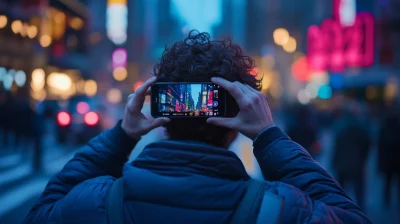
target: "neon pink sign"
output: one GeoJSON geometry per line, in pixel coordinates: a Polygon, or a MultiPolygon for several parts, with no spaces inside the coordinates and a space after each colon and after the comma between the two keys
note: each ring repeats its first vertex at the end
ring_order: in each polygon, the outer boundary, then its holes
{"type": "Polygon", "coordinates": [[[329,18],[323,21],[321,26],[313,25],[308,28],[308,39],[307,60],[312,71],[319,71],[330,70],[333,72],[343,72],[346,67],[363,67],[372,65],[374,58],[374,19],[371,13],[365,12],[356,14],[355,21],[352,26],[345,27],[341,25],[338,11],[340,6],[340,2],[345,0],[334,0],[334,19],[329,18]]]}

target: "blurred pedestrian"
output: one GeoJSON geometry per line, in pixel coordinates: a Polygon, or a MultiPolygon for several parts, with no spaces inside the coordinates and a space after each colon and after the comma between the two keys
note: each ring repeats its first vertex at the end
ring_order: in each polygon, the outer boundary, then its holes
{"type": "Polygon", "coordinates": [[[12,95],[8,92],[6,92],[2,110],[3,118],[3,143],[5,147],[9,146],[11,142],[10,139],[11,134],[14,132],[13,127],[12,121],[13,117],[12,115],[13,111],[13,106],[14,106],[13,102],[14,100],[12,95]]]}
{"type": "Polygon", "coordinates": [[[317,127],[313,121],[312,116],[311,108],[307,106],[299,105],[292,111],[294,116],[289,125],[287,132],[291,139],[299,144],[305,148],[310,154],[314,158],[319,154],[321,149],[320,146],[318,135],[317,127]]]}
{"type": "Polygon", "coordinates": [[[5,115],[6,105],[6,95],[4,92],[0,91],[0,148],[1,150],[3,145],[4,147],[4,137],[6,132],[5,131],[5,119],[6,113],[5,115]]]}
{"type": "Polygon", "coordinates": [[[362,208],[365,206],[364,199],[365,190],[366,164],[371,145],[371,141],[369,131],[366,126],[359,117],[359,112],[354,108],[345,108],[342,112],[338,119],[334,125],[334,146],[333,167],[336,172],[338,181],[344,188],[349,182],[353,187],[358,205],[362,208]]]}
{"type": "Polygon", "coordinates": [[[383,120],[381,128],[379,133],[378,156],[378,163],[379,169],[383,174],[385,178],[384,197],[384,201],[386,206],[390,206],[391,194],[391,187],[393,179],[397,179],[398,189],[398,201],[400,201],[400,139],[399,135],[400,131],[400,115],[391,109],[388,110],[392,110],[387,117],[383,120]]]}

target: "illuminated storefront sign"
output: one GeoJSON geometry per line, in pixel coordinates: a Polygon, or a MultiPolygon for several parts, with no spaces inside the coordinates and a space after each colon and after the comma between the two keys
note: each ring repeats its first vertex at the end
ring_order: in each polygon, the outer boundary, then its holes
{"type": "Polygon", "coordinates": [[[212,106],[213,104],[213,91],[209,91],[208,102],[208,106],[212,106]]]}
{"type": "Polygon", "coordinates": [[[175,109],[175,111],[180,112],[180,104],[178,100],[176,100],[175,109]]]}
{"type": "Polygon", "coordinates": [[[329,70],[333,72],[343,72],[346,67],[363,67],[372,65],[374,58],[374,19],[371,13],[365,12],[355,14],[354,22],[352,19],[352,12],[351,8],[356,8],[350,0],[334,0],[334,18],[327,19],[322,22],[321,26],[313,25],[309,27],[307,43],[308,47],[307,52],[307,60],[311,70],[316,71],[322,71],[329,70]]]}
{"type": "Polygon", "coordinates": [[[127,39],[128,16],[127,0],[108,0],[107,3],[106,17],[106,21],[107,35],[112,42],[118,45],[121,45],[125,43],[127,39]]]}
{"type": "Polygon", "coordinates": [[[166,95],[165,94],[161,94],[161,103],[164,104],[165,104],[166,100],[166,95]]]}

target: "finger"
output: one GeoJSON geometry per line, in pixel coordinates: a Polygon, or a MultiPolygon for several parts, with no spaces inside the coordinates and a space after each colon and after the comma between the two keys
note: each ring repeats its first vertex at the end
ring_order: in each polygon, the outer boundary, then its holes
{"type": "Polygon", "coordinates": [[[217,126],[233,129],[237,129],[237,118],[208,118],[206,122],[217,126]]]}
{"type": "Polygon", "coordinates": [[[265,100],[268,104],[268,99],[266,95],[265,94],[261,92],[256,90],[250,86],[246,84],[246,87],[255,94],[259,97],[263,99],[265,99],[265,100]]]}
{"type": "Polygon", "coordinates": [[[170,119],[168,118],[162,117],[164,118],[157,118],[150,121],[149,129],[152,130],[156,128],[160,127],[168,123],[169,121],[170,123],[170,119]]]}
{"type": "Polygon", "coordinates": [[[247,84],[246,85],[245,84],[246,88],[252,92],[257,94],[260,93],[260,92],[256,90],[247,84]]]}
{"type": "Polygon", "coordinates": [[[234,83],[238,89],[239,87],[243,93],[246,94],[250,94],[253,92],[251,91],[246,87],[247,86],[239,82],[234,82],[234,83]]]}
{"type": "Polygon", "coordinates": [[[146,96],[152,95],[151,94],[151,86],[146,92],[146,96]]]}
{"type": "Polygon", "coordinates": [[[147,80],[133,95],[133,97],[131,97],[131,102],[129,102],[129,109],[135,112],[139,112],[143,108],[143,104],[148,91],[149,91],[150,86],[156,81],[156,77],[154,77],[152,78],[147,80]]]}
{"type": "Polygon", "coordinates": [[[231,94],[238,104],[240,107],[244,97],[245,99],[244,94],[242,90],[236,86],[237,85],[233,83],[221,78],[217,77],[214,77],[210,80],[214,83],[220,86],[231,94]]]}
{"type": "Polygon", "coordinates": [[[156,79],[156,77],[154,77],[147,80],[147,81],[142,84],[143,85],[139,87],[136,92],[135,91],[136,96],[140,97],[144,97],[145,96],[147,91],[151,86],[152,85],[155,83],[156,79]]]}

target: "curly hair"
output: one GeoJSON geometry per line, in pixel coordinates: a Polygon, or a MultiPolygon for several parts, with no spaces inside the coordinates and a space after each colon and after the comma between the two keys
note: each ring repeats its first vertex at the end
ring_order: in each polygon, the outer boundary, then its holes
{"type": "MultiPolygon", "coordinates": [[[[250,57],[245,55],[242,49],[239,45],[232,43],[231,37],[221,40],[211,40],[209,33],[192,30],[189,34],[183,41],[179,41],[174,44],[170,48],[166,47],[163,53],[159,63],[155,64],[153,71],[156,77],[158,82],[210,82],[212,77],[220,77],[232,82],[237,81],[248,85],[257,90],[261,90],[261,80],[258,80],[251,72],[255,66],[254,60],[250,57]]],[[[203,119],[173,119],[166,127],[167,133],[171,139],[190,140],[196,140],[205,142],[220,146],[224,144],[224,137],[230,130],[207,124],[203,119]]],[[[227,116],[236,116],[239,110],[235,100],[230,96],[226,103],[227,116]]]]}
{"type": "Polygon", "coordinates": [[[210,40],[210,34],[203,32],[201,33],[196,30],[192,30],[186,38],[182,41],[177,42],[170,48],[166,47],[162,55],[160,62],[155,65],[153,70],[155,75],[159,81],[180,82],[210,81],[212,77],[221,77],[230,81],[238,81],[247,84],[257,90],[261,90],[261,82],[254,75],[250,74],[251,70],[255,67],[255,62],[251,57],[244,55],[242,48],[238,45],[233,43],[230,38],[222,40],[210,40]]]}

